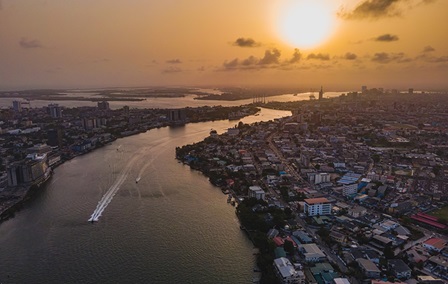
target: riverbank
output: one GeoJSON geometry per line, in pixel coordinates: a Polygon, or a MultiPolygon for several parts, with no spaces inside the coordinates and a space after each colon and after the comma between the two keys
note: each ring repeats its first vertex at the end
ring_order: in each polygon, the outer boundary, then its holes
{"type": "MultiPolygon", "coordinates": [[[[25,185],[24,184],[14,187],[7,187],[2,191],[0,193],[0,222],[7,219],[15,213],[27,199],[27,197],[32,190],[33,185],[25,185]]],[[[153,129],[165,127],[183,127],[185,124],[177,125],[179,124],[173,125],[168,122],[162,124],[147,126],[145,129],[129,130],[123,132],[115,133],[115,136],[111,136],[107,141],[102,142],[98,142],[90,148],[87,148],[81,151],[73,151],[65,155],[61,161],[50,167],[53,169],[76,157],[87,154],[95,150],[103,147],[120,138],[123,138],[147,132],[153,129]]],[[[195,123],[207,121],[213,121],[219,119],[225,119],[232,113],[241,109],[241,107],[231,107],[227,108],[219,107],[215,107],[215,113],[210,113],[207,117],[195,115],[195,111],[189,109],[187,114],[191,117],[189,123],[195,123]]],[[[260,109],[253,107],[249,107],[246,112],[238,112],[241,118],[257,113],[260,109]]],[[[45,184],[40,184],[39,187],[40,188],[45,184]]]]}
{"type": "Polygon", "coordinates": [[[30,199],[40,190],[45,186],[46,182],[51,179],[51,175],[50,177],[39,185],[25,185],[17,187],[11,187],[4,190],[0,193],[0,223],[14,217],[14,214],[19,211],[26,202],[30,199]]]}

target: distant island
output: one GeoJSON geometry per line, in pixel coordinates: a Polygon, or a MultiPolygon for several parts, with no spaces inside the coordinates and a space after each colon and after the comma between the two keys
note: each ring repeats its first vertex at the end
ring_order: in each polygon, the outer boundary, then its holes
{"type": "Polygon", "coordinates": [[[34,100],[57,101],[90,101],[94,102],[103,101],[142,101],[148,98],[176,98],[194,95],[196,100],[234,101],[252,99],[259,102],[265,102],[267,97],[276,96],[286,94],[297,94],[305,91],[294,88],[253,88],[231,87],[216,88],[212,91],[196,88],[158,87],[154,88],[128,88],[86,89],[42,89],[14,91],[0,91],[0,98],[20,98],[30,101],[34,100]]]}

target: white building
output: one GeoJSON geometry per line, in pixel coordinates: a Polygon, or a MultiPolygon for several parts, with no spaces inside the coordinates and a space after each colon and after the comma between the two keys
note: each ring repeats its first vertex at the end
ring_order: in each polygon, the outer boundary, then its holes
{"type": "Polygon", "coordinates": [[[277,277],[279,278],[281,283],[288,284],[298,284],[305,283],[305,277],[303,271],[297,271],[295,268],[287,258],[282,257],[274,260],[274,266],[277,277]]]}
{"type": "Polygon", "coordinates": [[[319,173],[315,175],[314,182],[316,184],[325,183],[330,182],[330,174],[328,173],[319,173]]]}
{"type": "Polygon", "coordinates": [[[358,186],[355,182],[354,184],[345,184],[343,185],[342,194],[344,196],[350,196],[357,193],[358,186]]]}
{"type": "Polygon", "coordinates": [[[326,215],[330,215],[332,210],[332,205],[328,199],[326,198],[313,198],[309,199],[305,199],[304,202],[304,213],[307,214],[308,212],[308,216],[314,216],[321,215],[319,216],[326,215]]]}
{"type": "Polygon", "coordinates": [[[335,284],[350,284],[349,280],[346,278],[334,278],[333,280],[335,284]]]}
{"type": "Polygon", "coordinates": [[[265,194],[264,190],[260,189],[262,188],[258,186],[250,186],[249,189],[249,193],[248,191],[249,198],[251,198],[253,197],[259,200],[265,200],[265,194]]]}

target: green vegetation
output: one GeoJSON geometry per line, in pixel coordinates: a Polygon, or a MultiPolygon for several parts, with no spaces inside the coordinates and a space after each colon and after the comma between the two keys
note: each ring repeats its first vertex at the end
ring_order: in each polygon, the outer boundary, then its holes
{"type": "MultiPolygon", "coordinates": [[[[285,220],[292,217],[292,210],[286,211],[276,208],[269,208],[264,200],[258,200],[254,198],[249,199],[246,199],[238,205],[236,212],[242,226],[248,234],[254,245],[261,251],[257,258],[257,264],[262,272],[262,278],[260,283],[277,283],[278,281],[273,270],[274,253],[275,245],[272,240],[268,239],[266,234],[269,229],[275,227],[282,227],[286,224],[285,220]]],[[[290,244],[285,242],[285,250],[290,253],[293,252],[294,248],[290,242],[290,244]]]]}
{"type": "Polygon", "coordinates": [[[439,222],[446,224],[448,223],[448,206],[446,206],[442,208],[433,212],[431,212],[431,216],[432,215],[438,218],[439,222]]]}

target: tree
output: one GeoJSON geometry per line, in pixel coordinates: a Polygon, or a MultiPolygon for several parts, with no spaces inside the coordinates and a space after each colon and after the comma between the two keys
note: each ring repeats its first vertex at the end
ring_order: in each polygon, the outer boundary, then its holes
{"type": "Polygon", "coordinates": [[[287,253],[288,252],[291,255],[295,254],[294,253],[294,246],[293,242],[289,241],[290,240],[285,240],[283,247],[287,253]]]}
{"type": "Polygon", "coordinates": [[[375,163],[379,163],[380,161],[380,156],[377,154],[373,154],[375,155],[371,155],[373,156],[371,157],[374,162],[375,163]]]}
{"type": "Polygon", "coordinates": [[[383,251],[384,257],[387,259],[393,259],[395,256],[394,250],[393,250],[391,245],[389,244],[387,245],[386,245],[383,251]]]}
{"type": "Polygon", "coordinates": [[[433,172],[436,176],[439,175],[440,172],[442,168],[440,165],[435,165],[432,170],[433,172]]]}

